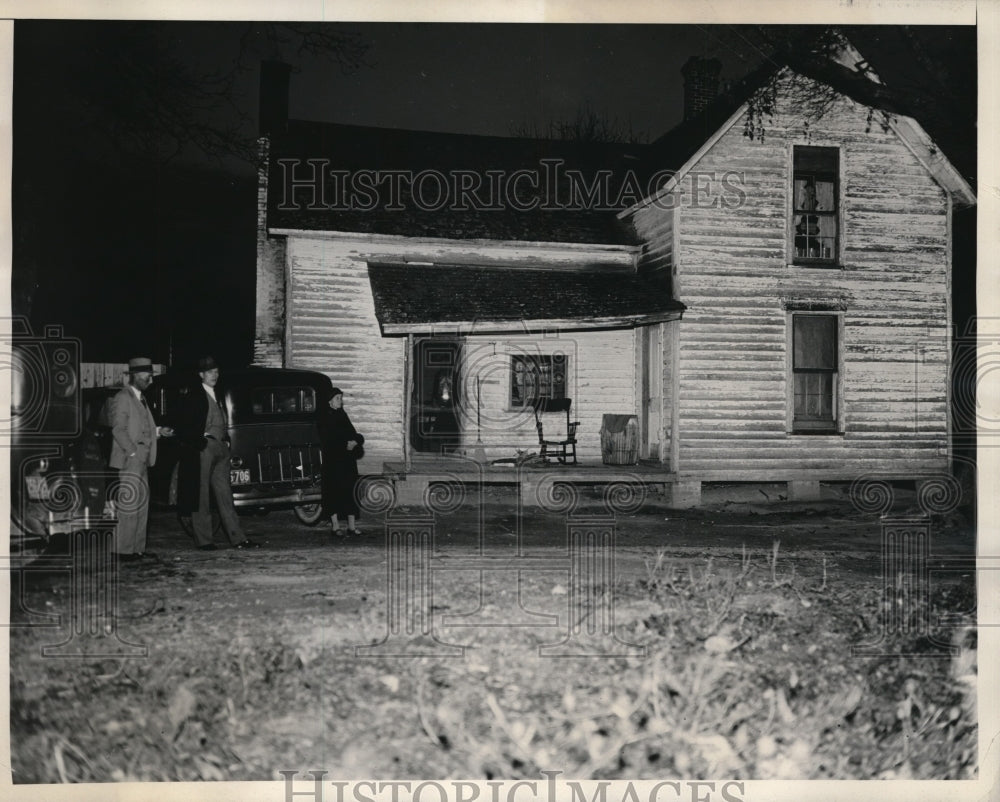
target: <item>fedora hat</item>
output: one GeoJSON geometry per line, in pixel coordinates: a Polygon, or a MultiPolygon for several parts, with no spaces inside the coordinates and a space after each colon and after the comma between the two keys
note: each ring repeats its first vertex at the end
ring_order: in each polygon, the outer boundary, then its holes
{"type": "Polygon", "coordinates": [[[130,359],[128,363],[128,374],[147,373],[153,373],[153,366],[150,358],[144,357],[130,359]]]}
{"type": "Polygon", "coordinates": [[[207,372],[211,370],[216,369],[219,367],[218,365],[212,356],[205,356],[198,359],[198,372],[207,372]]]}

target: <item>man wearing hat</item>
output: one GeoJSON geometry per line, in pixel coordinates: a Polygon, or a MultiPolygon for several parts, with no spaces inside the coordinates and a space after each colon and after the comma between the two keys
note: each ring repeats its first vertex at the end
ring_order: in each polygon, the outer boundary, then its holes
{"type": "Polygon", "coordinates": [[[113,440],[110,457],[110,466],[118,470],[123,487],[118,506],[118,519],[112,548],[121,561],[135,561],[145,556],[149,499],[148,468],[155,464],[158,436],[172,436],[172,430],[167,427],[158,427],[142,393],[152,382],[153,368],[150,358],[129,359],[129,383],[112,398],[111,416],[113,440]]]}
{"type": "Polygon", "coordinates": [[[205,551],[217,550],[213,540],[210,494],[214,495],[217,509],[227,536],[234,549],[255,548],[259,545],[247,538],[240,524],[233,502],[230,478],[230,454],[227,417],[222,395],[215,392],[219,379],[219,367],[211,355],[198,359],[198,373],[202,383],[188,394],[178,424],[178,435],[189,451],[182,459],[178,491],[178,505],[182,512],[190,511],[195,540],[198,548],[205,551]]]}

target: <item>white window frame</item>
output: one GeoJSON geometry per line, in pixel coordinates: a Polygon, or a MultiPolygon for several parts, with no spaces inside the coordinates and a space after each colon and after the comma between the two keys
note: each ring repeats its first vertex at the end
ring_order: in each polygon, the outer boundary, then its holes
{"type": "Polygon", "coordinates": [[[845,384],[844,369],[844,313],[842,309],[832,308],[827,304],[797,304],[786,307],[786,430],[789,435],[800,436],[842,436],[845,432],[844,405],[844,388],[845,384]],[[794,354],[794,319],[796,315],[827,316],[836,318],[836,352],[837,356],[836,377],[833,386],[834,397],[833,401],[834,427],[829,429],[813,429],[795,428],[795,377],[794,354]]]}
{"type": "Polygon", "coordinates": [[[845,248],[845,197],[844,150],[838,143],[812,142],[793,142],[789,147],[787,156],[788,162],[788,172],[786,214],[786,263],[789,267],[797,269],[818,269],[822,270],[843,269],[845,248]],[[794,198],[795,172],[795,149],[802,147],[828,148],[837,152],[837,166],[835,191],[837,208],[836,217],[836,252],[831,260],[811,259],[801,259],[795,256],[795,203],[794,198]]]}

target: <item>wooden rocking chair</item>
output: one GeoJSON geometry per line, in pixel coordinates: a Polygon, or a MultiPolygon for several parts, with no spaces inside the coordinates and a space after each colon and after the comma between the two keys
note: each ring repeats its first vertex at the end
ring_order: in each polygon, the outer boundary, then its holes
{"type": "Polygon", "coordinates": [[[577,464],[576,447],[576,430],[580,421],[570,421],[571,398],[556,398],[552,399],[542,398],[534,404],[534,412],[540,448],[540,458],[547,463],[553,460],[561,464],[577,464]],[[542,415],[549,413],[565,413],[565,436],[560,439],[546,438],[544,433],[542,415]]]}

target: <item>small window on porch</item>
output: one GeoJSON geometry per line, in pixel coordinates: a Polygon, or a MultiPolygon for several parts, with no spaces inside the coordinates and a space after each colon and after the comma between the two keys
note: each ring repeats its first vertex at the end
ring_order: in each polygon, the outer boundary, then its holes
{"type": "Polygon", "coordinates": [[[553,354],[551,355],[516,355],[511,357],[511,365],[510,404],[511,408],[533,407],[540,398],[566,398],[566,371],[567,360],[565,354],[553,354]]]}
{"type": "Polygon", "coordinates": [[[793,412],[792,427],[794,432],[836,432],[838,428],[838,316],[831,314],[793,314],[792,319],[792,348],[793,412]]]}
{"type": "Polygon", "coordinates": [[[837,148],[829,147],[795,146],[793,157],[793,218],[792,223],[794,264],[825,266],[834,265],[838,262],[838,222],[839,210],[838,187],[839,153],[837,148]]]}

